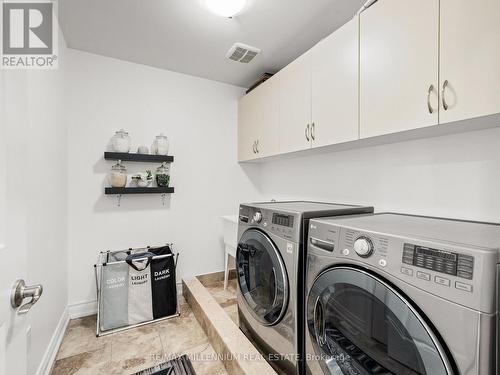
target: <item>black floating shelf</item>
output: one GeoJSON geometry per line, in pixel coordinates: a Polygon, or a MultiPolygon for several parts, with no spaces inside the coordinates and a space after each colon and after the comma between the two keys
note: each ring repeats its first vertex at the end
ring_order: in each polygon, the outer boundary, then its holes
{"type": "Polygon", "coordinates": [[[174,193],[174,187],[165,187],[167,188],[159,187],[147,187],[143,188],[141,187],[126,187],[122,188],[106,187],[105,192],[106,195],[112,195],[135,194],[169,194],[174,193]]]}
{"type": "Polygon", "coordinates": [[[160,155],[142,154],[130,153],[108,152],[104,152],[104,159],[109,160],[120,160],[124,161],[145,162],[166,162],[170,163],[174,161],[174,157],[169,155],[160,155]]]}

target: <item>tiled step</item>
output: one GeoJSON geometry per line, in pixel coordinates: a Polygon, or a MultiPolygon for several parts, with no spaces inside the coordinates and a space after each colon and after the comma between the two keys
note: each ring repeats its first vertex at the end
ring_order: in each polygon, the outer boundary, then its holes
{"type": "Polygon", "coordinates": [[[276,375],[276,373],[248,339],[239,329],[229,316],[204,286],[196,277],[188,280],[183,280],[183,294],[198,321],[206,333],[212,345],[224,364],[228,373],[232,375],[253,375],[257,374],[262,375],[276,375]]]}

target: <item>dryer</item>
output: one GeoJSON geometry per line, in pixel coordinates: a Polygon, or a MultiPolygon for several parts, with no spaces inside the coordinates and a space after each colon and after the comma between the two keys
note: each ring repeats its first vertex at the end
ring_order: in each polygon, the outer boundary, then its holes
{"type": "Polygon", "coordinates": [[[236,260],[238,287],[238,311],[240,328],[278,372],[286,374],[294,374],[303,372],[301,359],[304,353],[303,322],[305,312],[304,301],[304,271],[305,251],[303,238],[307,238],[307,231],[309,220],[315,217],[356,214],[374,212],[372,207],[310,202],[297,201],[293,202],[275,202],[244,204],[240,205],[239,218],[238,241],[236,260]]]}
{"type": "Polygon", "coordinates": [[[498,373],[498,316],[500,225],[494,224],[415,216],[388,213],[354,217],[311,220],[309,224],[307,280],[306,347],[306,373],[315,375],[328,374],[368,374],[493,375],[498,373]]]}

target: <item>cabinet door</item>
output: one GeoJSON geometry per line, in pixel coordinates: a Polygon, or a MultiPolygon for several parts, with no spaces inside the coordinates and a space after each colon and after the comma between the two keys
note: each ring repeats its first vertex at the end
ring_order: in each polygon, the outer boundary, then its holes
{"type": "Polygon", "coordinates": [[[446,111],[442,102],[440,117],[440,123],[444,123],[496,113],[500,113],[500,0],[441,0],[440,24],[441,36],[440,77],[441,81],[440,89],[447,80],[448,84],[444,91],[444,100],[448,108],[446,111]]]}
{"type": "Polygon", "coordinates": [[[240,99],[238,105],[238,161],[245,161],[257,158],[257,156],[254,147],[257,140],[259,123],[257,114],[259,109],[258,93],[254,90],[240,99]]]}
{"type": "Polygon", "coordinates": [[[315,46],[312,50],[312,105],[313,137],[312,146],[317,147],[344,142],[351,141],[358,139],[358,35],[358,18],[356,17],[315,46]]]}
{"type": "Polygon", "coordinates": [[[311,148],[310,136],[306,130],[311,123],[311,57],[310,52],[307,52],[301,56],[279,72],[277,77],[280,81],[280,102],[279,106],[280,114],[280,152],[285,153],[311,148]]]}
{"type": "Polygon", "coordinates": [[[424,127],[438,124],[438,86],[439,0],[404,1],[400,0],[381,0],[360,14],[360,137],[364,138],[424,127]]]}
{"type": "Polygon", "coordinates": [[[255,89],[257,98],[256,121],[259,124],[257,128],[257,158],[275,155],[279,153],[279,146],[280,142],[279,135],[279,86],[280,82],[279,77],[273,77],[255,89]]]}

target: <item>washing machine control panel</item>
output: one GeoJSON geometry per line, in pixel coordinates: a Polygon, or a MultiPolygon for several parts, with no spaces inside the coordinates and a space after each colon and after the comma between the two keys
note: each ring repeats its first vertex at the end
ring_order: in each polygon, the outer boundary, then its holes
{"type": "Polygon", "coordinates": [[[240,227],[256,227],[268,233],[274,234],[294,242],[299,242],[300,236],[300,217],[290,213],[264,209],[256,207],[241,205],[240,207],[239,220],[240,227]]]}

